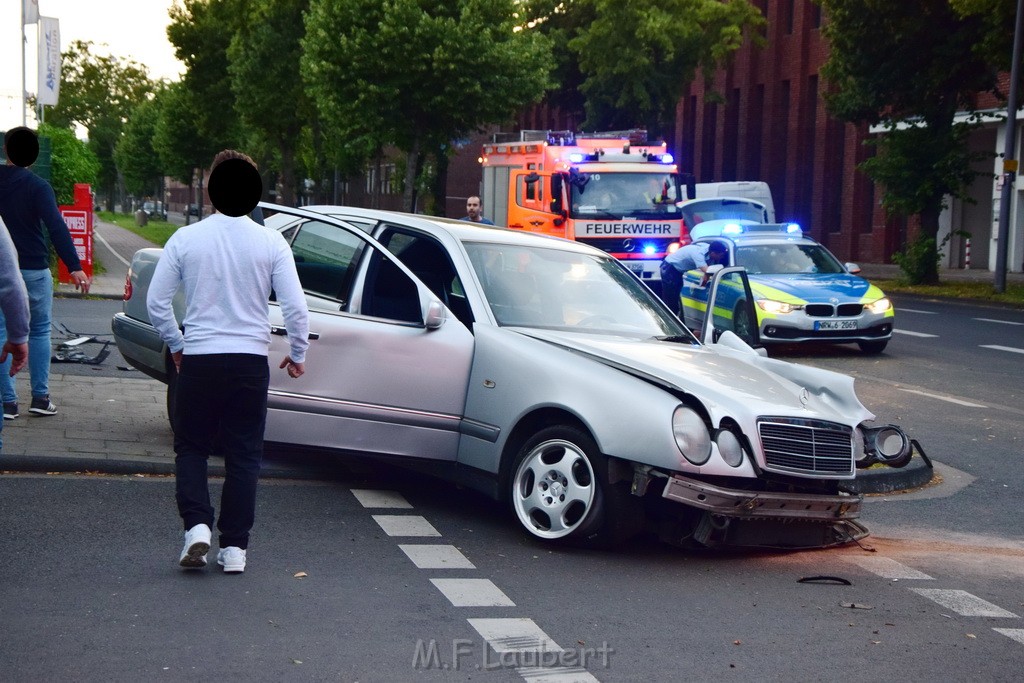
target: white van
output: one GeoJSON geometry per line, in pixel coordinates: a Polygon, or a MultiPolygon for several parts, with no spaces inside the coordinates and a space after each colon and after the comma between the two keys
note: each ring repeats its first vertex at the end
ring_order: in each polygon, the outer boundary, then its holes
{"type": "Polygon", "coordinates": [[[767,211],[767,218],[766,223],[776,223],[774,204],[769,186],[766,182],[758,181],[731,181],[729,182],[701,183],[695,184],[696,192],[695,198],[699,199],[708,198],[721,198],[725,197],[739,199],[751,199],[764,205],[767,211]]]}

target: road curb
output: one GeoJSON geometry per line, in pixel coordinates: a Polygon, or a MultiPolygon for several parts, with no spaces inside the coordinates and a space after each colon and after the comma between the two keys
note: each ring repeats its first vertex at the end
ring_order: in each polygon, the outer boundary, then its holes
{"type": "Polygon", "coordinates": [[[843,485],[844,489],[852,492],[866,494],[880,494],[913,489],[926,485],[931,481],[934,475],[934,470],[931,462],[922,452],[917,452],[906,467],[897,469],[893,468],[881,468],[858,471],[856,478],[853,482],[843,485]]]}

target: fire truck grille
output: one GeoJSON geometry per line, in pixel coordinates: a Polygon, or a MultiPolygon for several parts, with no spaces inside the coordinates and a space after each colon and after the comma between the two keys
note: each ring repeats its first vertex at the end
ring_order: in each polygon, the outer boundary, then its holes
{"type": "Polygon", "coordinates": [[[637,238],[621,239],[617,238],[577,238],[577,241],[602,250],[610,254],[630,254],[645,255],[651,258],[662,258],[671,243],[677,242],[679,238],[637,238]],[[654,246],[654,253],[645,254],[645,248],[654,246]]]}
{"type": "Polygon", "coordinates": [[[848,475],[854,472],[853,445],[853,430],[843,424],[779,417],[762,417],[757,424],[765,459],[765,469],[783,473],[830,475],[848,475]]]}

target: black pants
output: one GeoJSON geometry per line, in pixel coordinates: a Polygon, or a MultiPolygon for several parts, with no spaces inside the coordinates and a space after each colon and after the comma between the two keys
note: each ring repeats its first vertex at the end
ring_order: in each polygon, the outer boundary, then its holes
{"type": "Polygon", "coordinates": [[[660,266],[661,288],[661,298],[675,315],[679,316],[680,312],[680,298],[683,279],[682,274],[673,266],[662,260],[660,266]]]}
{"type": "Polygon", "coordinates": [[[214,510],[210,501],[207,472],[208,457],[212,454],[224,455],[226,472],[217,527],[220,533],[219,547],[236,546],[245,550],[254,521],[256,491],[263,450],[263,436],[266,419],[269,369],[267,356],[248,354],[183,355],[177,382],[175,405],[176,501],[186,530],[201,522],[213,528],[214,510]]]}

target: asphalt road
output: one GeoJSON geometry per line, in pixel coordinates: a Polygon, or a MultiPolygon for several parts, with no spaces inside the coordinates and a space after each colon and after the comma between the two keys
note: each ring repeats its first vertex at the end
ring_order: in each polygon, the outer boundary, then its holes
{"type": "MultiPolygon", "coordinates": [[[[547,547],[525,537],[502,507],[470,491],[382,466],[361,463],[326,480],[265,480],[261,485],[257,520],[246,574],[183,573],[174,565],[181,541],[170,478],[8,474],[0,477],[0,669],[3,680],[217,680],[464,681],[831,680],[850,677],[871,681],[1018,680],[1024,653],[1024,543],[1019,510],[1024,481],[1019,465],[1024,418],[1019,399],[1023,384],[1024,312],[897,299],[899,333],[882,356],[863,356],[852,345],[772,350],[774,356],[852,374],[863,402],[883,420],[901,423],[944,468],[944,483],[912,493],[868,497],[863,517],[873,534],[859,545],[808,552],[684,552],[644,537],[611,552],[547,547]],[[851,582],[801,582],[819,575],[851,582]],[[536,665],[557,665],[544,676],[536,665]]],[[[55,304],[55,320],[82,334],[105,334],[118,301],[61,300],[55,304]]],[[[76,372],[123,374],[114,355],[99,366],[80,366],[76,372]]]]}

